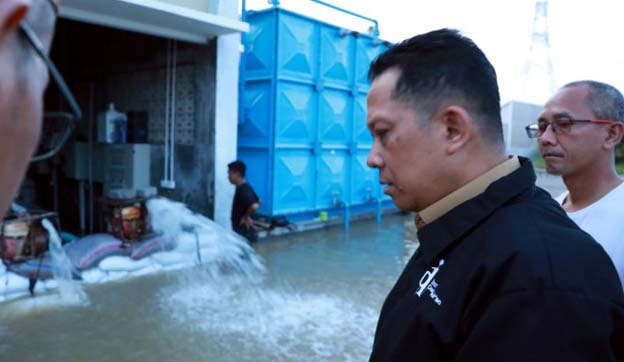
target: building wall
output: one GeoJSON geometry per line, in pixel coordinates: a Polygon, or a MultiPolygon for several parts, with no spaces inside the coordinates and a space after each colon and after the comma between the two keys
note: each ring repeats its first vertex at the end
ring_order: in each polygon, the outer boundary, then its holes
{"type": "Polygon", "coordinates": [[[511,101],[501,106],[501,116],[504,128],[505,141],[508,152],[528,157],[535,157],[537,150],[536,141],[527,137],[525,127],[530,124],[535,122],[541,113],[543,106],[516,101],[511,101]]]}

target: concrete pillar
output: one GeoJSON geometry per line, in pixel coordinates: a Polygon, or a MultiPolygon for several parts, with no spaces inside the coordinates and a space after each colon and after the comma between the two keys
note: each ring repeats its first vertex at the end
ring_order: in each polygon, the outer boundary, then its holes
{"type": "MultiPolygon", "coordinates": [[[[239,65],[240,61],[240,34],[218,36],[217,44],[215,111],[215,154],[214,173],[215,177],[214,186],[215,199],[214,204],[214,220],[219,224],[230,229],[230,214],[234,188],[229,182],[227,176],[227,164],[236,159],[237,153],[238,98],[239,65]]],[[[238,1],[224,0],[219,0],[218,15],[238,19],[238,1]]]]}

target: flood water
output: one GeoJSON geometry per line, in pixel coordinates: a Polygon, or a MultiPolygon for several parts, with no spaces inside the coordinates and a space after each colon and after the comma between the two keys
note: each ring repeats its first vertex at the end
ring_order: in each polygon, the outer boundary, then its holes
{"type": "Polygon", "coordinates": [[[254,248],[266,267],[266,273],[252,278],[242,276],[224,266],[216,273],[214,266],[203,266],[151,275],[124,281],[84,286],[91,303],[87,306],[61,306],[41,300],[37,307],[20,307],[19,303],[0,304],[0,361],[224,361],[367,361],[379,312],[384,299],[403,267],[410,250],[405,248],[403,241],[403,215],[385,216],[380,227],[373,220],[353,222],[347,236],[340,225],[319,230],[262,239],[254,248]]]}

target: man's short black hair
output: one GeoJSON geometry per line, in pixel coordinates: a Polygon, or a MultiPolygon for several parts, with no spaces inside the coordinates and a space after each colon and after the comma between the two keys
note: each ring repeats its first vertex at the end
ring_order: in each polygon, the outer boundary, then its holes
{"type": "Polygon", "coordinates": [[[441,29],[413,37],[393,46],[372,62],[369,72],[369,79],[372,81],[390,68],[397,68],[401,73],[396,85],[394,97],[408,103],[413,104],[415,108],[430,117],[443,106],[454,104],[466,109],[477,123],[485,140],[492,144],[503,144],[503,136],[500,109],[500,97],[495,70],[485,55],[472,40],[460,34],[456,29],[441,29]]]}
{"type": "Polygon", "coordinates": [[[235,172],[239,173],[240,176],[244,178],[245,176],[246,170],[246,166],[244,162],[239,160],[237,160],[228,164],[228,169],[235,172]]]}

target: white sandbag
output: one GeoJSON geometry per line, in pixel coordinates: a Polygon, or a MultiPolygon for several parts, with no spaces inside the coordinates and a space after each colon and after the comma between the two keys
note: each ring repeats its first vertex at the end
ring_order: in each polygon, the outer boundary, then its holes
{"type": "Polygon", "coordinates": [[[219,253],[219,250],[213,247],[205,247],[200,250],[200,254],[203,262],[211,262],[223,255],[219,253]]]}
{"type": "Polygon", "coordinates": [[[168,271],[178,270],[188,268],[194,265],[193,263],[185,262],[179,262],[181,263],[170,264],[163,267],[163,270],[168,271]]]}
{"type": "Polygon", "coordinates": [[[222,244],[222,239],[228,235],[219,235],[213,230],[201,229],[196,233],[183,233],[178,236],[178,246],[175,251],[190,253],[196,253],[198,245],[200,249],[217,247],[222,244]]]}
{"type": "Polygon", "coordinates": [[[130,257],[136,260],[141,259],[154,253],[173,250],[177,244],[176,238],[168,235],[157,235],[147,238],[139,242],[135,242],[131,244],[131,248],[130,257]]]}
{"type": "Polygon", "coordinates": [[[190,233],[184,233],[179,235],[177,239],[177,246],[175,251],[182,253],[188,254],[192,253],[196,253],[197,247],[197,243],[196,239],[194,235],[190,233]]]}
{"type": "Polygon", "coordinates": [[[217,230],[213,230],[206,228],[200,228],[197,233],[199,240],[200,248],[204,248],[213,245],[218,242],[219,238],[227,237],[227,234],[220,234],[215,231],[217,230]]]}
{"type": "Polygon", "coordinates": [[[24,297],[29,295],[30,294],[28,290],[24,291],[18,291],[10,293],[3,293],[5,292],[0,293],[0,302],[9,301],[24,297]]]}
{"type": "Polygon", "coordinates": [[[29,280],[26,278],[18,275],[11,272],[7,272],[0,280],[0,294],[7,295],[9,294],[25,292],[28,293],[29,284],[29,280]]]}
{"type": "MultiPolygon", "coordinates": [[[[32,259],[16,263],[12,263],[8,265],[9,270],[14,273],[22,276],[26,278],[33,276],[39,280],[46,280],[53,279],[57,275],[65,275],[68,271],[63,268],[58,266],[54,259],[48,251],[47,251],[36,259],[32,259]]],[[[73,265],[69,265],[71,276],[75,279],[80,279],[80,272],[75,269],[73,265]]]]}
{"type": "Polygon", "coordinates": [[[51,279],[49,280],[41,281],[38,283],[43,283],[45,286],[47,290],[54,290],[58,288],[58,283],[55,279],[51,279]]]}
{"type": "Polygon", "coordinates": [[[36,284],[34,289],[35,295],[37,295],[45,293],[49,290],[48,289],[42,281],[38,281],[36,284]]]}
{"type": "Polygon", "coordinates": [[[152,254],[149,259],[153,260],[159,264],[165,266],[177,264],[182,263],[188,263],[193,264],[193,257],[176,251],[171,251],[169,252],[160,252],[152,254]]]}
{"type": "Polygon", "coordinates": [[[105,277],[101,282],[117,281],[118,280],[125,278],[129,275],[129,272],[125,271],[109,271],[111,272],[106,272],[106,276],[105,277]]]}
{"type": "Polygon", "coordinates": [[[163,270],[162,266],[161,265],[156,263],[152,263],[146,267],[136,271],[134,271],[130,274],[134,277],[142,276],[144,275],[153,274],[163,270]]]}
{"type": "Polygon", "coordinates": [[[99,263],[98,268],[103,271],[109,272],[113,272],[120,271],[130,272],[141,269],[149,265],[149,261],[145,259],[134,260],[124,256],[112,256],[105,258],[99,263]]]}
{"type": "Polygon", "coordinates": [[[100,282],[106,278],[106,272],[104,272],[97,268],[91,268],[93,269],[89,269],[82,272],[82,277],[83,283],[90,284],[100,283],[100,282]]]}
{"type": "Polygon", "coordinates": [[[72,242],[64,246],[64,248],[73,265],[79,270],[89,269],[96,266],[103,258],[120,255],[127,255],[130,249],[123,246],[123,244],[120,240],[109,234],[100,233],[102,234],[93,234],[72,242]]]}

